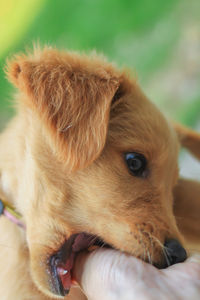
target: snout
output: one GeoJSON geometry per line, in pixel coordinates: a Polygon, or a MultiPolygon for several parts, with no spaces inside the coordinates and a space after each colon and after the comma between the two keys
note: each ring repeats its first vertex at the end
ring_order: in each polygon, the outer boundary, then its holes
{"type": "MultiPolygon", "coordinates": [[[[54,294],[64,296],[69,293],[70,288],[73,282],[73,275],[72,271],[74,263],[77,253],[84,250],[94,246],[99,246],[112,247],[109,245],[102,241],[99,237],[95,236],[85,233],[79,233],[71,236],[63,245],[56,254],[52,255],[50,259],[50,265],[52,282],[51,283],[51,289],[54,294]]],[[[179,263],[185,261],[187,257],[187,253],[178,240],[171,239],[165,241],[164,246],[164,258],[162,263],[156,266],[160,268],[165,268],[174,264],[179,263]]]]}
{"type": "MultiPolygon", "coordinates": [[[[73,269],[75,260],[77,255],[80,251],[87,250],[92,250],[97,247],[105,247],[117,249],[117,247],[113,245],[112,246],[97,236],[83,232],[76,234],[72,234],[61,246],[61,247],[54,252],[49,253],[47,261],[47,269],[46,276],[42,282],[41,275],[36,278],[40,278],[40,287],[42,283],[43,288],[44,287],[43,291],[52,296],[64,296],[69,293],[70,289],[74,282],[73,275],[73,269]]],[[[155,258],[155,261],[151,260],[149,262],[153,264],[159,268],[165,268],[174,264],[182,262],[187,258],[186,252],[178,240],[173,239],[169,239],[165,241],[162,249],[157,247],[155,249],[154,255],[151,256],[155,258]]],[[[141,258],[141,256],[127,250],[126,252],[137,257],[141,258]]]]}

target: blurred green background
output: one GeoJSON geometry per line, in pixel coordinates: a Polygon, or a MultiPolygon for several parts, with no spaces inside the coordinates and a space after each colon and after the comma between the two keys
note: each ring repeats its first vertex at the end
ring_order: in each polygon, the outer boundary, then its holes
{"type": "Polygon", "coordinates": [[[31,47],[33,41],[39,42],[43,45],[48,44],[63,48],[88,51],[95,49],[109,57],[110,60],[117,62],[119,66],[128,66],[136,75],[145,92],[170,118],[178,120],[188,125],[197,126],[200,114],[200,11],[200,0],[170,0],[166,1],[160,0],[51,0],[0,0],[0,97],[0,127],[13,114],[11,101],[13,91],[11,86],[6,80],[3,70],[6,58],[19,51],[24,51],[27,47],[31,47]]]}

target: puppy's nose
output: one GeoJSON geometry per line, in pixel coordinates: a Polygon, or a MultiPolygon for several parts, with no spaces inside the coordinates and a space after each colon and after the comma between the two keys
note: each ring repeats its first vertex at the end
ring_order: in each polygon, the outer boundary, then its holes
{"type": "Polygon", "coordinates": [[[186,250],[185,250],[177,240],[173,239],[169,240],[167,240],[164,245],[165,247],[167,264],[170,265],[177,264],[175,263],[180,263],[186,260],[187,256],[186,250]]]}

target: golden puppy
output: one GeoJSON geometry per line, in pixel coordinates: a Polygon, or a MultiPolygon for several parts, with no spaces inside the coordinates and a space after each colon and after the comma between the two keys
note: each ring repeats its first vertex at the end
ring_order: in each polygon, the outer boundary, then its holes
{"type": "MultiPolygon", "coordinates": [[[[1,299],[9,300],[14,299],[50,299],[67,295],[73,282],[72,271],[75,258],[79,251],[95,246],[112,247],[138,257],[159,267],[163,267],[186,260],[186,252],[183,246],[183,238],[179,231],[173,211],[173,190],[178,180],[178,169],[177,160],[179,145],[176,131],[182,143],[198,156],[200,152],[200,137],[180,127],[175,130],[166,120],[156,107],[145,97],[134,79],[97,56],[88,56],[46,48],[42,50],[35,50],[33,54],[18,56],[8,63],[7,74],[10,81],[18,88],[17,102],[17,114],[0,137],[0,193],[1,199],[13,205],[22,217],[20,225],[26,228],[19,228],[2,215],[0,221],[1,243],[8,246],[1,247],[0,275],[1,283],[1,299]]],[[[82,299],[80,291],[72,289],[67,299],[82,299]]],[[[177,199],[183,198],[176,189],[177,199]]]]}

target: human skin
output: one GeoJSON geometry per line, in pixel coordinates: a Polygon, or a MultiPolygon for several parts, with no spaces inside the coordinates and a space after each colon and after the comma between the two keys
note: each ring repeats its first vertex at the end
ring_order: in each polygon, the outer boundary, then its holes
{"type": "Polygon", "coordinates": [[[136,258],[114,250],[108,249],[100,249],[90,253],[86,252],[80,254],[77,258],[74,273],[75,280],[79,283],[83,290],[89,300],[143,300],[180,300],[187,300],[185,299],[195,300],[200,299],[200,255],[192,255],[186,262],[177,264],[161,270],[136,258]]]}

